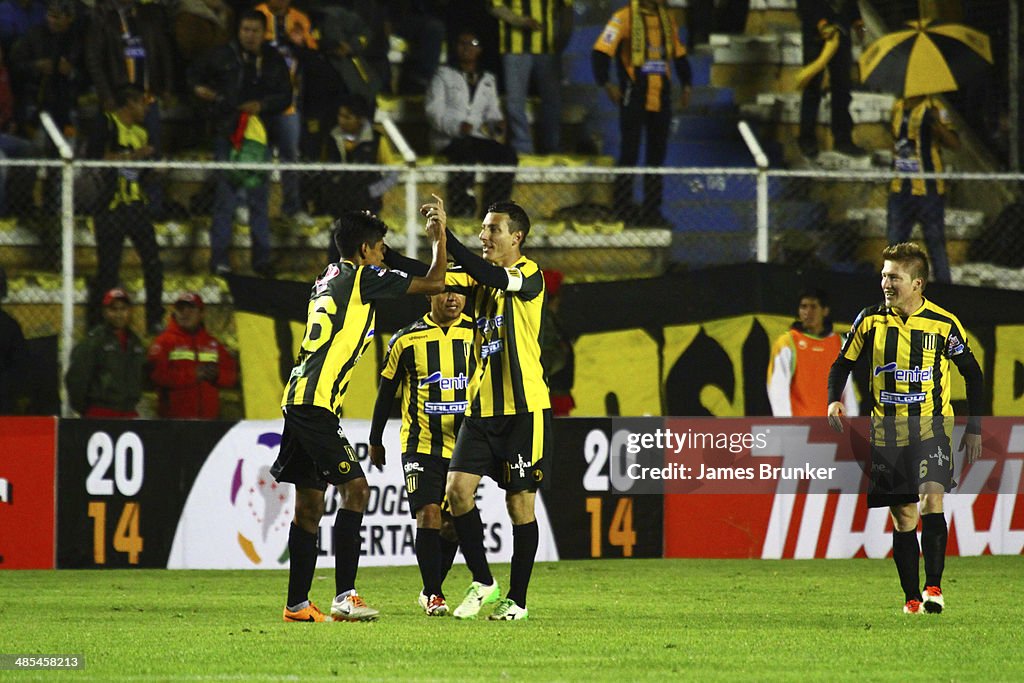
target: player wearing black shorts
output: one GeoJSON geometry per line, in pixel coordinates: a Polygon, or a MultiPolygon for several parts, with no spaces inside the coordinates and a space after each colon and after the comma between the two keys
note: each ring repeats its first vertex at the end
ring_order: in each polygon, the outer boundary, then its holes
{"type": "Polygon", "coordinates": [[[458,547],[449,515],[441,516],[448,468],[457,433],[464,417],[478,365],[475,350],[475,327],[472,319],[463,313],[466,302],[466,289],[450,284],[444,292],[430,297],[430,312],[398,332],[390,340],[382,371],[369,439],[371,463],[383,469],[386,455],[382,436],[396,393],[401,390],[401,457],[410,507],[417,524],[415,549],[423,585],[417,601],[428,616],[444,616],[449,612],[442,587],[458,547]]]}
{"type": "Polygon", "coordinates": [[[983,375],[958,318],[922,296],[930,272],[925,254],[916,244],[902,243],[884,248],[881,286],[885,303],[862,310],[828,376],[829,422],[838,431],[842,431],[843,405],[840,394],[858,357],[869,353],[872,369],[872,450],[868,497],[869,507],[889,506],[893,522],[893,557],[905,596],[904,613],[941,613],[944,603],[941,587],[948,529],[943,511],[943,494],[954,488],[951,437],[953,422],[950,365],[955,365],[965,380],[970,416],[958,449],[966,452],[967,462],[974,462],[981,454],[980,416],[983,411],[983,375]],[[919,582],[919,555],[924,553],[925,587],[922,595],[919,582]],[[919,517],[922,528],[920,547],[916,536],[919,517]]]}
{"type": "Polygon", "coordinates": [[[346,212],[335,221],[331,235],[343,259],[328,266],[313,285],[309,301],[305,333],[295,365],[286,384],[282,400],[285,422],[280,452],[271,472],[277,481],[294,483],[296,490],[295,514],[288,541],[290,559],[288,593],[283,620],[317,622],[328,620],[308,598],[317,558],[317,534],[325,509],[324,493],[328,483],[337,487],[342,499],[332,530],[335,559],[336,596],[330,609],[333,620],[363,621],[377,619],[378,610],[368,607],[354,589],[361,548],[361,525],[369,494],[364,473],[339,424],[344,397],[354,366],[374,338],[375,301],[410,294],[431,294],[443,291],[447,260],[443,202],[425,206],[427,228],[433,242],[432,262],[424,277],[415,277],[383,266],[387,226],[377,217],[365,212],[346,212]]]}
{"type": "MultiPolygon", "coordinates": [[[[457,438],[449,470],[446,493],[463,556],[474,578],[462,602],[452,611],[456,618],[475,618],[483,606],[497,602],[490,620],[519,620],[527,618],[526,597],[539,540],[535,511],[536,491],[548,481],[551,446],[551,423],[549,391],[540,358],[545,292],[543,273],[535,262],[522,255],[521,248],[530,230],[530,220],[524,209],[514,202],[499,202],[489,207],[479,236],[483,254],[481,259],[448,233],[448,248],[455,262],[465,269],[464,277],[449,273],[448,280],[463,282],[470,287],[469,303],[475,320],[482,367],[481,381],[457,438]],[[486,558],[481,517],[474,500],[477,487],[483,475],[491,476],[506,493],[506,503],[513,527],[513,549],[508,593],[503,600],[486,558]]],[[[397,258],[387,263],[411,269],[406,260],[397,258]]]]}

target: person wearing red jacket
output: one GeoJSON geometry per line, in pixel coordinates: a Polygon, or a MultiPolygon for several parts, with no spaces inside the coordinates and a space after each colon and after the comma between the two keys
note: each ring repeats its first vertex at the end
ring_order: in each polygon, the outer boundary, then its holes
{"type": "Polygon", "coordinates": [[[150,376],[158,391],[158,415],[163,418],[216,419],[219,415],[219,389],[231,387],[237,382],[238,370],[237,362],[224,345],[208,332],[203,322],[204,302],[198,294],[186,291],[178,297],[166,330],[154,339],[148,353],[150,376]]]}

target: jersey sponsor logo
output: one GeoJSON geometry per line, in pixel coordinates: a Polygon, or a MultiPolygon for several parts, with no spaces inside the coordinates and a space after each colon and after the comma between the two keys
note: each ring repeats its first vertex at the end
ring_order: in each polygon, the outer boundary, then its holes
{"type": "Polygon", "coordinates": [[[927,382],[931,382],[933,378],[934,369],[930,367],[923,369],[916,367],[912,369],[899,369],[896,362],[892,362],[874,368],[874,376],[884,373],[892,372],[895,376],[895,380],[899,382],[911,382],[916,383],[927,382]]]}
{"type": "Polygon", "coordinates": [[[882,391],[879,395],[880,402],[884,404],[901,405],[920,403],[926,402],[926,393],[922,392],[918,393],[901,393],[882,391]]]}
{"type": "Polygon", "coordinates": [[[477,328],[483,333],[485,334],[492,330],[496,330],[504,325],[504,315],[499,315],[494,318],[478,318],[475,323],[477,328]]]}
{"type": "Polygon", "coordinates": [[[403,465],[404,470],[407,474],[411,472],[423,472],[424,470],[423,466],[416,462],[408,462],[403,465]]]}
{"type": "Polygon", "coordinates": [[[329,281],[340,274],[340,270],[337,264],[331,263],[327,268],[321,277],[315,281],[314,288],[318,295],[323,293],[328,288],[329,281]]]}
{"type": "Polygon", "coordinates": [[[481,358],[484,359],[494,354],[499,353],[503,350],[503,340],[496,340],[482,345],[481,350],[481,358]]]}
{"type": "Polygon", "coordinates": [[[468,386],[468,379],[465,374],[460,373],[457,377],[444,377],[440,371],[435,371],[428,376],[420,380],[418,384],[420,388],[426,387],[433,384],[437,384],[442,391],[451,390],[465,390],[468,386]]]}
{"type": "Polygon", "coordinates": [[[948,467],[950,456],[943,449],[941,445],[938,445],[934,453],[929,454],[928,459],[937,460],[940,467],[948,467]]]}
{"type": "Polygon", "coordinates": [[[432,402],[428,401],[424,403],[424,412],[429,415],[464,414],[468,408],[469,404],[468,401],[438,402],[432,402]]]}

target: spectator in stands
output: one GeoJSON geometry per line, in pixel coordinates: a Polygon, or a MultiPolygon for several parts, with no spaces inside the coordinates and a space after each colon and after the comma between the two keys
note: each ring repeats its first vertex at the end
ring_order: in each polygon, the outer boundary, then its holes
{"type": "Polygon", "coordinates": [[[229,5],[223,0],[180,0],[175,11],[173,21],[173,35],[178,54],[187,66],[210,51],[228,43],[231,39],[234,22],[234,13],[229,5]]]}
{"type": "MultiPolygon", "coordinates": [[[[0,48],[0,161],[10,158],[19,158],[31,155],[32,143],[18,134],[18,129],[14,114],[14,100],[11,88],[10,79],[2,48],[0,48]]],[[[0,164],[0,216],[6,215],[8,209],[6,188],[8,172],[8,167],[0,164]]]]}
{"type": "MultiPolygon", "coordinates": [[[[168,20],[162,3],[154,2],[141,3],[136,0],[97,0],[91,14],[86,39],[86,65],[103,110],[108,113],[118,107],[115,96],[118,86],[130,84],[142,89],[150,103],[143,123],[148,135],[149,143],[155,150],[155,158],[163,155],[161,98],[168,99],[174,84],[174,57],[168,33],[168,20]]],[[[164,218],[164,200],[160,174],[153,173],[147,182],[151,213],[158,221],[164,218]]]]}
{"type": "MultiPolygon", "coordinates": [[[[431,143],[435,152],[445,156],[450,163],[461,165],[483,164],[512,166],[517,164],[518,157],[514,148],[502,142],[506,126],[499,102],[496,79],[493,74],[480,70],[478,61],[482,50],[481,42],[474,32],[467,30],[460,33],[457,41],[455,66],[441,66],[431,81],[426,98],[425,107],[431,130],[431,143]]],[[[478,216],[476,199],[470,192],[474,178],[473,172],[453,173],[447,187],[448,214],[452,216],[478,216]]],[[[510,199],[514,174],[499,173],[490,175],[485,184],[482,206],[486,207],[498,202],[510,199]]]]}
{"type": "Polygon", "coordinates": [[[69,134],[77,124],[75,107],[78,97],[87,78],[85,63],[85,30],[75,30],[76,13],[74,0],[49,0],[46,5],[46,19],[44,23],[31,29],[13,48],[10,59],[15,98],[15,114],[23,132],[38,131],[40,138],[50,145],[49,139],[38,124],[38,112],[47,111],[61,130],[69,134]]]}
{"type": "MultiPolygon", "coordinates": [[[[277,148],[280,160],[284,162],[297,162],[300,158],[300,140],[302,121],[299,108],[304,75],[303,71],[304,51],[317,49],[317,42],[313,35],[310,19],[305,13],[291,6],[291,0],[270,0],[257,5],[255,9],[263,13],[267,19],[266,41],[278,50],[287,65],[292,87],[292,100],[284,112],[264,118],[273,145],[277,148]]],[[[300,174],[296,172],[282,173],[282,213],[300,227],[308,227],[313,222],[303,205],[300,190],[300,174]]]]}
{"type": "Polygon", "coordinates": [[[166,330],[154,339],[148,353],[149,376],[158,391],[158,415],[163,418],[196,419],[217,419],[220,413],[219,390],[232,387],[237,383],[238,363],[222,343],[209,333],[203,321],[205,304],[199,294],[185,291],[177,298],[166,330]]]}
{"type": "MultiPolygon", "coordinates": [[[[930,97],[919,96],[897,100],[894,104],[891,122],[894,141],[893,156],[893,170],[903,173],[939,173],[943,171],[941,147],[955,150],[959,148],[960,141],[948,112],[939,101],[930,97]]],[[[945,239],[945,183],[942,179],[897,178],[892,181],[889,195],[887,237],[890,245],[908,241],[915,223],[920,222],[936,282],[951,283],[951,274],[945,239]]]]}
{"type": "MultiPolygon", "coordinates": [[[[359,95],[348,95],[341,98],[338,108],[337,125],[332,129],[327,149],[327,161],[331,163],[358,164],[391,164],[397,157],[382,132],[372,125],[369,105],[359,95]]],[[[396,174],[367,171],[332,173],[317,174],[319,189],[318,210],[335,218],[345,211],[364,210],[376,215],[382,209],[384,193],[397,183],[396,174]]],[[[328,263],[334,263],[340,260],[340,255],[332,239],[328,248],[328,263]]]]}
{"type": "MultiPolygon", "coordinates": [[[[0,415],[23,414],[28,401],[25,390],[29,378],[30,360],[28,349],[22,329],[18,321],[7,312],[0,309],[0,415]]],[[[0,265],[0,303],[7,297],[7,279],[6,270],[0,265]]]]}
{"type": "MultiPolygon", "coordinates": [[[[691,70],[685,48],[679,40],[678,27],[667,11],[664,0],[638,0],[616,11],[594,44],[592,58],[594,77],[612,102],[620,107],[620,144],[619,165],[623,167],[638,166],[641,132],[646,130],[645,165],[653,169],[664,164],[671,121],[672,97],[670,55],[680,82],[679,100],[682,107],[688,106],[691,87],[691,70]],[[610,80],[610,66],[613,59],[616,65],[617,83],[610,80]],[[632,29],[642,21],[643,30],[632,29]],[[672,47],[666,55],[667,44],[672,47]]],[[[663,176],[644,175],[643,203],[638,212],[633,203],[633,176],[616,175],[613,198],[616,215],[624,221],[663,226],[669,222],[661,213],[663,194],[663,176]]]]}
{"type": "Polygon", "coordinates": [[[138,418],[136,407],[142,393],[143,373],[145,350],[140,339],[130,328],[131,300],[122,288],[114,288],[105,293],[102,300],[103,322],[91,329],[86,338],[73,348],[65,382],[70,406],[83,417],[100,418],[138,418]]]}
{"type": "Polygon", "coordinates": [[[446,29],[433,0],[347,0],[344,6],[358,13],[369,29],[368,39],[364,54],[367,62],[376,73],[384,92],[391,93],[392,73],[389,55],[391,48],[391,38],[394,34],[404,40],[408,47],[399,71],[398,92],[407,95],[422,95],[438,66],[446,29]]]}
{"type": "MultiPolygon", "coordinates": [[[[365,53],[371,30],[358,12],[341,7],[333,6],[321,7],[325,17],[320,25],[321,36],[319,42],[321,53],[327,56],[327,61],[344,85],[340,93],[356,94],[364,98],[371,108],[375,107],[376,98],[382,87],[382,82],[377,73],[367,62],[365,53]]],[[[325,100],[322,104],[329,102],[330,114],[321,120],[325,131],[329,130],[333,123],[336,104],[331,100],[325,100]]]]}
{"type": "MultiPolygon", "coordinates": [[[[97,250],[97,270],[90,314],[95,319],[99,293],[107,291],[118,283],[125,236],[131,240],[141,260],[146,292],[146,329],[152,334],[159,329],[163,318],[162,294],[163,286],[163,270],[140,168],[124,167],[111,172],[108,180],[104,171],[104,192],[94,217],[94,228],[97,250]]],[[[139,161],[153,158],[154,148],[149,144],[146,130],[142,127],[149,101],[144,91],[131,83],[118,86],[115,96],[117,107],[113,112],[98,113],[87,142],[86,157],[93,159],[139,161]]]]}
{"type": "Polygon", "coordinates": [[[558,153],[560,145],[561,105],[559,55],[567,44],[571,34],[573,17],[571,0],[554,0],[544,3],[525,2],[521,0],[490,0],[492,13],[499,21],[499,43],[504,73],[511,143],[521,155],[533,153],[534,145],[526,110],[528,88],[532,74],[540,98],[537,152],[543,154],[558,153]]]}
{"type": "MultiPolygon", "coordinates": [[[[238,127],[242,114],[264,118],[281,113],[288,107],[292,97],[292,89],[286,64],[276,49],[265,43],[266,16],[258,10],[248,10],[240,16],[237,40],[212,51],[189,70],[189,89],[205,107],[207,117],[214,121],[214,156],[217,161],[228,161],[232,148],[231,137],[238,127]]],[[[252,268],[258,275],[269,276],[273,273],[270,261],[268,188],[266,182],[248,188],[236,187],[225,173],[218,173],[211,231],[211,272],[223,275],[231,272],[228,256],[234,212],[240,201],[247,201],[252,244],[252,268]]]]}
{"type": "MultiPolygon", "coordinates": [[[[803,58],[805,65],[813,62],[821,52],[826,40],[834,34],[839,36],[839,48],[828,63],[831,94],[831,126],[834,151],[853,156],[863,156],[868,152],[854,144],[852,138],[853,124],[849,109],[851,97],[852,38],[862,43],[865,31],[857,0],[834,0],[830,2],[819,0],[797,0],[797,9],[801,22],[803,58]]],[[[804,89],[801,99],[798,145],[802,154],[809,159],[818,155],[817,126],[823,74],[817,74],[804,89]]]]}
{"type": "Polygon", "coordinates": [[[0,48],[7,54],[15,42],[29,31],[33,27],[43,23],[45,16],[45,5],[38,0],[3,0],[0,4],[0,48]]]}
{"type": "MultiPolygon", "coordinates": [[[[773,415],[779,417],[804,416],[822,416],[828,411],[827,382],[829,369],[841,350],[843,338],[832,329],[828,296],[823,290],[815,288],[802,291],[798,299],[798,320],[793,323],[788,331],[777,339],[772,348],[767,377],[767,392],[773,415]]],[[[847,416],[858,416],[859,410],[852,383],[849,378],[841,395],[847,416]]]]}
{"type": "Polygon", "coordinates": [[[543,270],[546,294],[545,307],[546,320],[541,335],[541,360],[548,382],[552,413],[554,417],[570,415],[575,403],[571,392],[574,381],[575,360],[573,347],[559,317],[560,290],[564,276],[562,272],[555,270],[543,270]]]}

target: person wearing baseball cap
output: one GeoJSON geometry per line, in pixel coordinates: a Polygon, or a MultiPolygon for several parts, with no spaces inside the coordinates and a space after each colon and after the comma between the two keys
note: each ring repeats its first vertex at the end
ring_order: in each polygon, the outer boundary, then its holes
{"type": "Polygon", "coordinates": [[[166,329],[152,341],[148,355],[149,375],[158,392],[158,416],[166,418],[193,419],[215,419],[219,417],[219,389],[234,386],[237,381],[238,363],[222,343],[209,333],[204,323],[204,301],[197,292],[183,292],[176,298],[171,316],[166,329]]]}
{"type": "Polygon", "coordinates": [[[102,298],[102,310],[103,322],[93,328],[73,350],[65,380],[70,406],[83,417],[98,418],[138,418],[136,407],[142,393],[143,371],[145,359],[145,350],[138,335],[130,329],[132,300],[124,289],[116,287],[106,291],[102,298]]]}

